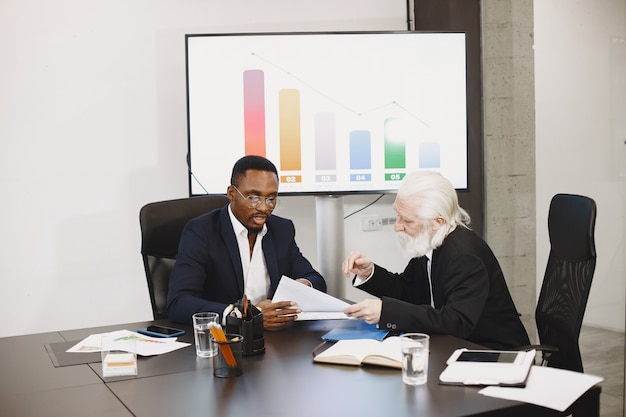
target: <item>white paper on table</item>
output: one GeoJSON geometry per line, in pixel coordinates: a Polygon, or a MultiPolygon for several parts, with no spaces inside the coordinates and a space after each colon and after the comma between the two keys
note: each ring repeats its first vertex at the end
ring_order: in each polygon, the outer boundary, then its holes
{"type": "Polygon", "coordinates": [[[302,312],[298,314],[296,321],[305,320],[332,319],[345,319],[350,318],[342,312],[350,304],[323,292],[296,281],[286,276],[282,276],[273,298],[271,302],[286,301],[294,301],[302,312]]]}
{"type": "Polygon", "coordinates": [[[143,356],[151,356],[170,352],[190,345],[191,343],[179,342],[175,338],[159,338],[147,336],[134,332],[126,330],[119,330],[113,332],[90,335],[66,351],[67,352],[97,352],[102,350],[102,346],[101,341],[103,336],[117,337],[118,339],[132,338],[136,340],[136,354],[143,356]]]}
{"type": "Polygon", "coordinates": [[[493,386],[487,387],[479,391],[480,394],[498,398],[520,401],[554,409],[563,412],[591,387],[602,381],[603,377],[549,367],[533,366],[525,388],[501,387],[493,386]]]}

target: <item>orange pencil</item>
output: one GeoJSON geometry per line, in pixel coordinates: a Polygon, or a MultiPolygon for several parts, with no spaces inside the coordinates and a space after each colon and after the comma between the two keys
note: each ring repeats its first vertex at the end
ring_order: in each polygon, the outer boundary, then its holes
{"type": "MultiPolygon", "coordinates": [[[[225,344],[219,344],[219,347],[229,367],[236,367],[236,361],[232,352],[229,345],[225,344]]],[[[213,325],[210,327],[210,331],[216,341],[221,342],[226,342],[227,339],[220,325],[213,325]]]]}
{"type": "MultiPolygon", "coordinates": [[[[227,344],[218,344],[221,351],[228,366],[232,367],[236,367],[237,363],[235,358],[229,345],[227,344]]],[[[210,331],[216,341],[221,342],[226,342],[227,340],[222,328],[219,324],[210,325],[210,331]]]]}

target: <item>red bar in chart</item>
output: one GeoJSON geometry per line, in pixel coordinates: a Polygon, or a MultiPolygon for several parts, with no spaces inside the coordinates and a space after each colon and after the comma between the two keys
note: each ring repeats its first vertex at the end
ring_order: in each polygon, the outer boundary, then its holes
{"type": "Polygon", "coordinates": [[[246,70],[243,74],[243,92],[245,151],[245,155],[253,155],[266,156],[265,109],[264,74],[262,70],[246,70]]]}

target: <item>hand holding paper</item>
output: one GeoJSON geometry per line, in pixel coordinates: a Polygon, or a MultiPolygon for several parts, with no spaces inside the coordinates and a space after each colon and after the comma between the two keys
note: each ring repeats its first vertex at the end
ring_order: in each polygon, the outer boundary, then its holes
{"type": "Polygon", "coordinates": [[[339,319],[344,319],[348,318],[342,311],[351,304],[338,299],[328,294],[322,292],[314,288],[303,285],[288,277],[283,276],[280,281],[274,296],[271,302],[288,301],[295,301],[296,307],[303,311],[298,314],[297,320],[339,319]]]}
{"type": "Polygon", "coordinates": [[[356,318],[364,321],[369,324],[377,324],[380,320],[382,309],[382,301],[379,299],[366,299],[358,303],[352,305],[348,307],[345,311],[348,316],[352,318],[356,318]]]}

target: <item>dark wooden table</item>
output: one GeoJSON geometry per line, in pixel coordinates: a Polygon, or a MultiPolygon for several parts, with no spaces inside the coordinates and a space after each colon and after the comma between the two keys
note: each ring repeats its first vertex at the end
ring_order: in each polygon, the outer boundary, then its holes
{"type": "MultiPolygon", "coordinates": [[[[52,360],[67,360],[64,350],[91,334],[106,332],[119,329],[135,330],[150,323],[138,323],[5,338],[0,338],[0,415],[15,416],[168,416],[192,416],[250,417],[367,416],[375,415],[439,417],[472,416],[550,416],[562,414],[534,405],[488,397],[478,394],[479,388],[446,386],[437,384],[438,376],[445,367],[445,361],[456,347],[479,347],[452,336],[432,335],[428,384],[411,388],[402,383],[400,370],[380,367],[356,367],[313,363],[311,351],[318,343],[322,334],[344,322],[340,321],[297,322],[283,330],[265,332],[266,353],[258,356],[245,357],[243,361],[244,375],[230,379],[215,378],[212,373],[212,359],[196,358],[192,328],[175,324],[188,332],[178,340],[193,343],[188,347],[159,356],[138,358],[138,376],[123,378],[102,378],[98,354],[75,365],[55,366],[52,360]]],[[[599,411],[600,387],[594,387],[581,400],[591,402],[593,410],[599,411]]],[[[169,321],[157,322],[172,326],[169,321]]]]}

